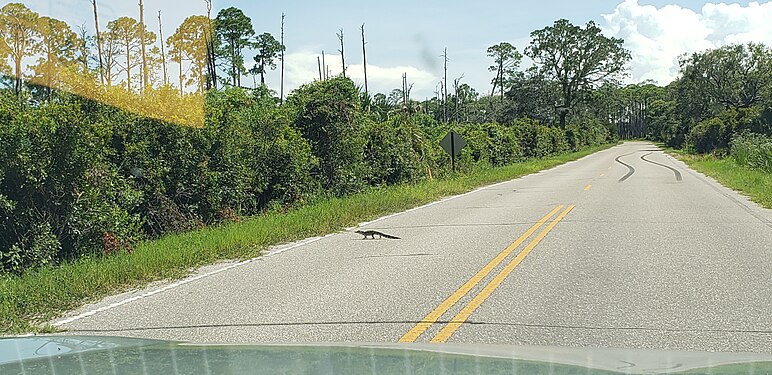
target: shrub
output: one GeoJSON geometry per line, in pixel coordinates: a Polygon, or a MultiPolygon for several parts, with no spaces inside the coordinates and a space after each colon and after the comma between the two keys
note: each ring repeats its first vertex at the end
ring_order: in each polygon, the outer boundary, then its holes
{"type": "Polygon", "coordinates": [[[772,136],[768,136],[760,134],[750,133],[744,133],[736,136],[732,139],[731,146],[731,155],[738,164],[744,165],[767,172],[772,173],[772,136]]]}
{"type": "MultiPolygon", "coordinates": [[[[609,126],[604,125],[596,119],[592,118],[583,119],[577,123],[567,124],[565,132],[569,147],[573,150],[576,151],[589,146],[599,145],[610,141],[616,138],[609,132],[609,126]]],[[[616,129],[615,125],[613,128],[616,129]]]]}
{"type": "Polygon", "coordinates": [[[324,189],[336,195],[341,195],[361,190],[365,185],[365,180],[361,178],[364,167],[363,158],[365,139],[364,119],[360,107],[360,100],[357,88],[351,80],[343,77],[342,76],[301,86],[288,97],[286,102],[292,111],[293,124],[311,144],[311,150],[320,163],[313,173],[318,177],[324,189]]]}
{"type": "Polygon", "coordinates": [[[513,123],[512,128],[516,137],[520,140],[520,147],[525,158],[541,158],[567,151],[569,147],[565,131],[561,128],[545,126],[535,120],[527,119],[519,119],[513,123]]]}
{"type": "Polygon", "coordinates": [[[703,121],[699,123],[691,129],[688,138],[688,143],[694,147],[697,152],[702,153],[707,153],[717,151],[722,152],[726,152],[729,148],[732,137],[737,133],[745,131],[757,132],[762,133],[766,127],[765,121],[760,110],[756,108],[745,108],[741,109],[730,109],[723,112],[717,116],[703,121]]]}
{"type": "Polygon", "coordinates": [[[473,124],[467,125],[461,128],[461,133],[468,142],[468,151],[475,163],[481,163],[492,166],[501,166],[515,162],[521,158],[522,154],[519,142],[512,128],[505,127],[495,123],[486,123],[482,124],[473,124]]]}
{"type": "Polygon", "coordinates": [[[368,169],[365,178],[370,185],[393,184],[416,180],[424,176],[424,164],[423,160],[425,135],[421,129],[402,115],[385,122],[370,123],[367,129],[367,141],[364,148],[364,159],[368,169]]]}

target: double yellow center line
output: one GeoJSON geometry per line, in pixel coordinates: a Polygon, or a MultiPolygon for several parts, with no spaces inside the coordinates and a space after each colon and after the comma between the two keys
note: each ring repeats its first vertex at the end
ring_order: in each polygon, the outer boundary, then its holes
{"type": "Polygon", "coordinates": [[[444,314],[451,308],[505,259],[520,245],[547,222],[554,215],[562,209],[565,209],[543,230],[511,261],[448,323],[434,337],[430,342],[445,342],[493,292],[541,241],[575,206],[558,205],[488,263],[471,278],[400,338],[399,342],[414,342],[444,314]]]}

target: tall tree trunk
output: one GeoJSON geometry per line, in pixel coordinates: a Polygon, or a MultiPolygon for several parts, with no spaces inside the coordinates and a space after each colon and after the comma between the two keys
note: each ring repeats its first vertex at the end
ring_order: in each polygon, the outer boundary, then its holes
{"type": "Polygon", "coordinates": [[[14,87],[16,95],[20,95],[22,88],[22,81],[21,77],[22,69],[22,60],[21,56],[19,56],[15,58],[15,83],[14,87]]]}
{"type": "Polygon", "coordinates": [[[499,67],[499,82],[501,94],[501,99],[503,102],[504,96],[504,86],[503,67],[503,61],[501,61],[499,67]]]}
{"type": "Polygon", "coordinates": [[[132,91],[131,88],[131,67],[130,46],[127,42],[126,46],[126,50],[127,54],[126,56],[126,60],[127,66],[126,64],[127,80],[127,89],[130,93],[132,91]]]}
{"type": "Polygon", "coordinates": [[[158,13],[159,29],[159,36],[161,48],[161,54],[163,74],[163,79],[164,85],[168,85],[167,70],[167,66],[165,52],[163,33],[162,23],[161,16],[161,12],[159,9],[158,13]]]}
{"type": "Polygon", "coordinates": [[[283,103],[284,89],[284,81],[285,59],[284,33],[284,24],[285,14],[282,12],[281,33],[280,42],[282,47],[281,52],[280,58],[281,66],[280,91],[280,104],[283,103]]]}
{"type": "Polygon", "coordinates": [[[180,95],[182,96],[184,93],[183,89],[184,85],[183,83],[184,77],[184,70],[182,58],[182,53],[180,52],[177,57],[178,57],[177,61],[179,66],[179,83],[180,95]]]}
{"type": "Polygon", "coordinates": [[[146,52],[145,33],[146,28],[144,21],[144,11],[143,0],[139,0],[140,20],[140,39],[141,47],[142,69],[142,80],[140,92],[145,92],[149,84],[149,76],[147,66],[146,52]]]}
{"type": "Polygon", "coordinates": [[[261,86],[266,84],[265,83],[264,77],[265,71],[265,65],[264,58],[261,62],[261,69],[260,73],[261,79],[261,86]]]}
{"type": "Polygon", "coordinates": [[[231,41],[230,45],[231,59],[231,68],[232,80],[233,86],[237,86],[236,65],[235,49],[234,45],[235,41],[231,41]]]}
{"type": "Polygon", "coordinates": [[[344,31],[341,27],[339,35],[337,33],[340,43],[341,47],[339,51],[341,55],[342,65],[342,74],[345,79],[346,77],[346,68],[344,50],[344,31]]]}
{"type": "Polygon", "coordinates": [[[443,53],[444,65],[444,81],[443,108],[443,112],[444,122],[446,123],[448,122],[447,109],[447,94],[448,90],[447,79],[447,65],[448,61],[447,48],[445,48],[443,53]]]}
{"type": "Polygon", "coordinates": [[[321,61],[319,56],[317,56],[318,70],[319,76],[319,80],[321,81],[323,80],[322,73],[322,66],[321,61]]]}
{"type": "Polygon", "coordinates": [[[205,0],[207,11],[207,20],[208,26],[205,35],[205,40],[207,48],[207,74],[208,76],[206,81],[207,89],[217,88],[217,77],[214,44],[213,25],[211,21],[212,0],[205,0]]]}
{"type": "Polygon", "coordinates": [[[365,107],[369,113],[369,94],[368,90],[367,69],[366,51],[365,30],[365,24],[363,23],[361,27],[362,37],[363,64],[364,76],[365,101],[366,99],[365,107]]]}
{"type": "Polygon", "coordinates": [[[199,78],[198,83],[199,91],[202,95],[204,93],[205,85],[205,80],[203,74],[203,69],[201,65],[197,63],[197,73],[199,78]]]}
{"type": "Polygon", "coordinates": [[[99,26],[97,6],[97,0],[91,0],[93,6],[93,10],[95,25],[96,32],[97,46],[99,65],[100,82],[103,87],[105,84],[105,75],[103,63],[103,54],[102,49],[101,36],[99,26]]]}
{"type": "Polygon", "coordinates": [[[52,64],[53,58],[50,49],[48,49],[47,52],[47,100],[50,102],[52,94],[53,78],[53,70],[51,66],[52,64]]]}

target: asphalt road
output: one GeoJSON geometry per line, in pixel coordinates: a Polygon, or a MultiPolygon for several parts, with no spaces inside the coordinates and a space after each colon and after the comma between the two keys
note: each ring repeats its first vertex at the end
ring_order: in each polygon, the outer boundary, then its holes
{"type": "Polygon", "coordinates": [[[736,193],[691,170],[648,143],[630,142],[558,167],[362,225],[401,237],[397,240],[362,240],[359,234],[343,232],[273,249],[271,255],[247,262],[222,264],[202,269],[194,277],[174,284],[156,284],[142,291],[111,297],[72,313],[54,323],[74,334],[116,335],[204,342],[368,342],[395,343],[399,341],[641,348],[688,350],[772,352],[772,210],[762,209],[736,193]]]}

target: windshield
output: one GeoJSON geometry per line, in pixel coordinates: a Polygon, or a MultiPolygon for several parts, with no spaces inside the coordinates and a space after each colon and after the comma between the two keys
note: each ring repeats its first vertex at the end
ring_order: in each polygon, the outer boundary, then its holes
{"type": "MultiPolygon", "coordinates": [[[[768,288],[772,221],[772,2],[650,1],[580,2],[350,2],[174,0],[24,0],[4,3],[0,15],[0,334],[82,338],[128,338],[164,340],[165,344],[149,344],[155,358],[167,355],[199,356],[197,349],[178,344],[291,344],[298,352],[264,349],[282,363],[292,356],[317,355],[314,346],[344,345],[322,352],[339,362],[366,360],[372,353],[355,345],[375,345],[383,357],[401,357],[405,349],[480,356],[478,349],[502,346],[522,354],[533,348],[553,348],[518,360],[559,362],[567,373],[585,365],[601,371],[644,371],[602,348],[687,353],[772,353],[772,289],[768,288]],[[613,364],[592,366],[590,356],[613,356],[613,364]],[[560,352],[566,348],[588,350],[585,355],[560,352]],[[435,345],[464,345],[460,353],[435,345]]],[[[110,354],[144,350],[135,342],[110,354]]],[[[677,363],[658,363],[647,368],[672,370],[677,363]]],[[[720,363],[768,360],[756,355],[720,363]]],[[[18,344],[19,360],[30,344],[18,344]]],[[[238,357],[238,348],[217,354],[238,357]]]]}

